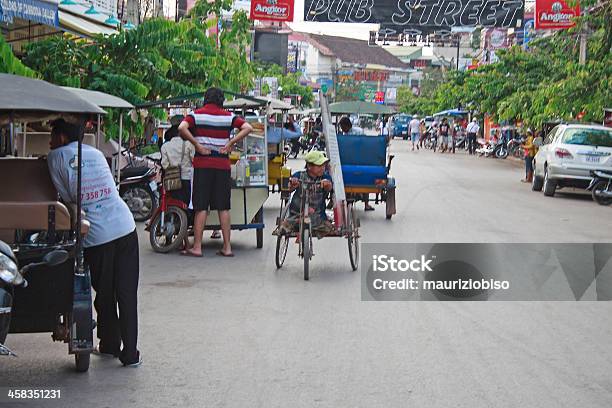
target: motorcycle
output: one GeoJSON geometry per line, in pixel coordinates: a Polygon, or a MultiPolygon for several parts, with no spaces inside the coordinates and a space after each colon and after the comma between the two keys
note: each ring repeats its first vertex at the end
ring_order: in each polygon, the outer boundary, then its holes
{"type": "Polygon", "coordinates": [[[430,127],[427,132],[427,135],[425,147],[434,151],[435,153],[437,146],[437,142],[438,138],[436,130],[434,128],[430,127]]]}
{"type": "Polygon", "coordinates": [[[587,188],[588,191],[591,191],[592,195],[594,201],[601,205],[608,205],[612,204],[612,172],[605,170],[596,170],[589,172],[593,178],[590,184],[587,188]]]}
{"type": "Polygon", "coordinates": [[[4,345],[10,326],[14,293],[14,288],[19,287],[27,288],[27,282],[24,277],[33,268],[45,266],[50,267],[60,265],[67,261],[68,257],[68,252],[64,250],[54,250],[47,253],[40,262],[30,263],[19,270],[17,259],[10,246],[0,240],[0,355],[16,356],[9,348],[4,345]]]}
{"type": "Polygon", "coordinates": [[[298,139],[293,139],[286,141],[284,149],[285,155],[288,157],[297,158],[298,154],[306,152],[308,147],[306,143],[300,138],[298,139]]]}
{"type": "Polygon", "coordinates": [[[502,137],[497,143],[494,147],[492,153],[496,158],[501,159],[506,159],[508,156],[508,150],[507,145],[504,139],[502,137]]]}
{"type": "MultiPolygon", "coordinates": [[[[155,167],[150,167],[143,165],[138,165],[134,163],[131,153],[127,149],[123,149],[122,154],[127,156],[128,161],[128,165],[120,170],[119,191],[121,198],[125,201],[134,217],[135,221],[144,221],[150,218],[157,206],[157,171],[155,167]]],[[[119,155],[114,153],[113,156],[119,155]]]]}
{"type": "Polygon", "coordinates": [[[521,144],[525,142],[523,138],[514,138],[509,141],[507,146],[508,154],[509,155],[518,158],[523,158],[524,156],[524,150],[521,146],[521,144]]]}

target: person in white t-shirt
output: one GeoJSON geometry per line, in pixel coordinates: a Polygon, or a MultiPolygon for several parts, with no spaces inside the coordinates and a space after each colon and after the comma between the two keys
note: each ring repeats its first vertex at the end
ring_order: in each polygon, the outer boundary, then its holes
{"type": "Polygon", "coordinates": [[[469,154],[471,155],[475,154],[476,145],[476,141],[477,135],[480,129],[477,118],[475,116],[471,123],[467,126],[466,130],[467,134],[468,146],[469,154]]]}
{"type": "Polygon", "coordinates": [[[414,151],[416,145],[417,150],[419,149],[418,142],[420,138],[420,122],[417,115],[415,115],[409,123],[409,132],[411,136],[412,146],[412,150],[414,151]]]}
{"type": "MultiPolygon", "coordinates": [[[[139,366],[142,361],[137,346],[138,329],[137,298],[139,275],[139,246],[135,222],[127,205],[120,197],[106,159],[100,151],[91,146],[82,144],[82,172],[81,205],[90,224],[90,229],[83,242],[85,260],[90,267],[92,286],[96,292],[94,304],[97,314],[97,335],[100,340],[95,352],[118,357],[124,366],[139,366]]],[[[77,168],[78,140],[83,134],[79,126],[60,119],[54,122],[51,134],[54,148],[47,156],[48,167],[53,184],[65,203],[73,204],[77,202],[77,168]]]]}

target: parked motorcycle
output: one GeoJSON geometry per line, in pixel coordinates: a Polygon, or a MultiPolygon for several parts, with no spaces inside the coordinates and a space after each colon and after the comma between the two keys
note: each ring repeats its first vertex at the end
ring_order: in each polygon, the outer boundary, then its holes
{"type": "Polygon", "coordinates": [[[29,270],[37,267],[46,266],[50,267],[62,264],[68,259],[68,252],[64,250],[55,250],[47,253],[41,262],[31,263],[19,270],[17,259],[10,246],[0,240],[0,355],[15,355],[4,343],[9,332],[14,294],[14,288],[19,287],[27,287],[27,282],[24,278],[29,270]]]}
{"type": "Polygon", "coordinates": [[[307,151],[308,147],[302,136],[301,138],[297,139],[292,139],[285,142],[284,152],[287,157],[297,158],[298,155],[307,151]]]}
{"type": "MultiPolygon", "coordinates": [[[[134,217],[135,221],[145,221],[151,217],[157,205],[157,171],[155,167],[151,167],[135,164],[131,152],[127,149],[123,149],[122,154],[127,157],[128,165],[120,170],[119,191],[121,198],[125,201],[134,217]]],[[[115,152],[114,156],[118,155],[115,152]]]]}
{"type": "Polygon", "coordinates": [[[593,178],[587,190],[591,191],[592,195],[594,201],[601,205],[608,205],[612,204],[612,171],[600,170],[596,170],[589,172],[593,178]]]}
{"type": "Polygon", "coordinates": [[[524,150],[521,146],[521,144],[525,142],[523,138],[514,138],[509,141],[507,146],[508,154],[509,155],[518,158],[523,158],[524,156],[524,150]]]}
{"type": "Polygon", "coordinates": [[[506,159],[508,156],[508,150],[507,145],[504,139],[502,137],[497,143],[494,147],[492,153],[496,158],[501,159],[506,159]]]}

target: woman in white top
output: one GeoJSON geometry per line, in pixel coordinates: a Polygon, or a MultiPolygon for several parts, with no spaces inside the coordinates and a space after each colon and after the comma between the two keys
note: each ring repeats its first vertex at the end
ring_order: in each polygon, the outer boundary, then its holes
{"type": "Polygon", "coordinates": [[[191,200],[191,182],[193,171],[193,167],[192,163],[195,153],[195,149],[192,143],[186,141],[179,137],[177,129],[173,125],[166,133],[165,138],[166,142],[162,145],[160,150],[161,154],[161,160],[162,168],[167,169],[168,167],[179,166],[181,174],[181,189],[173,192],[173,197],[189,204],[191,200]]]}

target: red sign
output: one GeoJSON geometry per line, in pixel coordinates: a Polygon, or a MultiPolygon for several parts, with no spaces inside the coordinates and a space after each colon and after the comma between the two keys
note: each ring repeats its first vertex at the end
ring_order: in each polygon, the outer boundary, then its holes
{"type": "Polygon", "coordinates": [[[251,20],[283,21],[293,21],[294,4],[294,0],[251,0],[250,17],[251,20]]]}
{"type": "Polygon", "coordinates": [[[375,94],[375,103],[378,104],[384,104],[385,98],[385,92],[377,91],[375,94]]]}
{"type": "Polygon", "coordinates": [[[569,7],[563,0],[536,0],[535,13],[535,29],[566,29],[574,26],[576,24],[571,20],[575,17],[580,16],[580,7],[578,3],[575,8],[569,7]]]}
{"type": "Polygon", "coordinates": [[[358,82],[365,81],[370,81],[374,82],[383,81],[387,81],[389,78],[389,72],[385,71],[370,71],[363,70],[359,71],[355,71],[353,75],[353,79],[358,82]]]}

